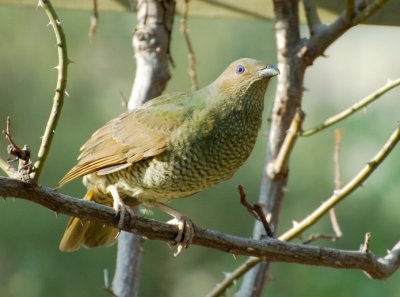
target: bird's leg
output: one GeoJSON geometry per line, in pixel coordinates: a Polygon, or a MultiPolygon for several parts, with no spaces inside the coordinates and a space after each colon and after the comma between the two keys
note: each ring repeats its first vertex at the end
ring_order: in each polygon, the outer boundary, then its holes
{"type": "Polygon", "coordinates": [[[111,185],[107,187],[107,190],[111,195],[113,199],[113,206],[114,210],[118,213],[120,213],[120,219],[118,225],[118,229],[122,229],[123,224],[125,216],[127,212],[132,216],[134,216],[134,214],[131,208],[123,203],[122,199],[121,199],[116,186],[115,185],[111,185]]]}
{"type": "Polygon", "coordinates": [[[149,207],[156,208],[168,214],[174,218],[166,223],[169,224],[178,226],[178,233],[174,241],[178,244],[177,250],[174,254],[174,256],[177,256],[185,249],[190,245],[193,239],[194,235],[194,229],[192,221],[187,217],[183,215],[174,209],[164,204],[159,202],[152,201],[150,202],[145,202],[144,205],[149,207]]]}

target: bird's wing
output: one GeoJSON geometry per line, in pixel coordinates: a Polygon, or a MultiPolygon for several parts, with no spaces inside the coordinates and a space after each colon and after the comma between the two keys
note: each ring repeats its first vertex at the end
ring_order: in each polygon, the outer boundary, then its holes
{"type": "Polygon", "coordinates": [[[94,133],[91,137],[81,148],[81,153],[78,159],[78,164],[69,171],[58,184],[62,185],[78,177],[86,175],[95,172],[102,174],[114,172],[127,167],[134,163],[146,158],[158,155],[166,150],[168,141],[171,133],[180,127],[185,121],[191,117],[194,105],[190,103],[191,99],[189,95],[185,93],[175,93],[162,96],[152,100],[136,110],[126,113],[117,118],[112,120],[94,133]]]}

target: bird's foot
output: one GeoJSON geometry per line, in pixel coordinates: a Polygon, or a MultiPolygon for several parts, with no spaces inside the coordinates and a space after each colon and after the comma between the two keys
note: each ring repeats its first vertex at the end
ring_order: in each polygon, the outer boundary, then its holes
{"type": "Polygon", "coordinates": [[[132,208],[127,205],[121,201],[121,202],[116,205],[113,207],[117,214],[117,216],[119,215],[118,229],[121,230],[124,224],[125,218],[127,213],[129,214],[131,218],[135,217],[135,214],[132,208]]]}
{"type": "Polygon", "coordinates": [[[178,226],[178,233],[176,237],[175,238],[175,244],[177,244],[177,249],[175,253],[174,252],[174,256],[178,256],[183,251],[190,245],[193,239],[194,235],[194,229],[193,224],[191,220],[185,216],[181,215],[177,216],[173,216],[175,217],[171,220],[166,223],[168,224],[178,226]]]}
{"type": "Polygon", "coordinates": [[[167,224],[174,225],[178,227],[178,233],[175,239],[174,243],[177,244],[177,249],[173,256],[177,256],[183,252],[190,245],[193,239],[194,235],[194,226],[191,220],[174,209],[162,203],[153,201],[148,201],[142,204],[146,206],[159,209],[173,217],[173,219],[167,222],[167,224]]]}
{"type": "Polygon", "coordinates": [[[134,217],[135,215],[132,209],[124,203],[120,197],[117,189],[114,185],[110,185],[107,189],[111,194],[113,198],[113,208],[116,212],[119,217],[118,229],[122,229],[124,223],[125,217],[128,212],[131,217],[134,217]]]}

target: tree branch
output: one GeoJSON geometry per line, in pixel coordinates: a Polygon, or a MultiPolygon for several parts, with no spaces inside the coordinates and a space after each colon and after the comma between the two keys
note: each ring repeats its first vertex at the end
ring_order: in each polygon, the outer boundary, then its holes
{"type": "MultiPolygon", "coordinates": [[[[262,240],[249,239],[222,233],[212,230],[202,228],[194,225],[194,233],[193,244],[220,250],[236,255],[257,256],[269,261],[298,263],[312,265],[346,269],[360,269],[366,272],[370,277],[378,279],[385,279],[397,270],[400,264],[400,241],[383,258],[377,258],[371,252],[343,250],[285,242],[272,238],[266,238],[262,240]]],[[[28,183],[10,178],[0,177],[0,197],[12,197],[24,199],[37,203],[55,212],[77,217],[86,220],[92,220],[118,228],[120,218],[112,208],[81,199],[77,199],[57,192],[52,189],[33,183],[28,183]]],[[[135,233],[152,240],[174,241],[178,230],[175,226],[140,217],[131,218],[127,214],[122,225],[122,230],[135,233]]]]}
{"type": "Polygon", "coordinates": [[[358,11],[353,13],[352,19],[348,18],[352,8],[348,1],[347,9],[331,24],[327,26],[320,26],[318,30],[313,31],[314,34],[305,42],[303,46],[298,52],[298,57],[301,58],[306,66],[312,65],[313,61],[324,53],[324,52],[332,43],[349,29],[354,26],[364,21],[382,7],[388,0],[377,0],[364,7],[359,7],[358,11]]]}
{"type": "Polygon", "coordinates": [[[395,79],[397,80],[392,81],[388,81],[385,86],[383,86],[372,93],[368,95],[353,105],[341,112],[331,117],[326,120],[321,124],[315,127],[302,132],[301,136],[305,137],[310,136],[335,124],[347,118],[356,112],[370,104],[392,89],[400,85],[400,78],[395,79]]]}
{"type": "Polygon", "coordinates": [[[331,209],[342,200],[363,184],[372,173],[383,161],[385,159],[400,140],[400,128],[397,128],[390,137],[383,147],[379,151],[355,177],[339,190],[335,190],[332,196],[327,199],[321,206],[299,223],[279,237],[280,240],[290,240],[301,234],[305,230],[316,223],[317,221],[331,209]]]}
{"type": "MultiPolygon", "coordinates": [[[[274,10],[276,18],[275,24],[278,64],[281,74],[278,78],[277,92],[273,106],[267,151],[266,164],[275,158],[279,150],[290,121],[296,109],[300,107],[303,90],[303,81],[306,68],[311,65],[316,58],[322,55],[326,48],[350,28],[360,22],[361,18],[349,22],[343,14],[332,24],[328,26],[319,25],[308,40],[300,39],[298,11],[298,1],[292,0],[274,0],[274,10]]],[[[287,183],[287,175],[281,176],[277,179],[272,179],[265,173],[262,181],[259,202],[265,204],[265,213],[271,214],[271,225],[276,226],[278,222],[280,208],[284,195],[284,189],[287,183]]],[[[235,297],[256,297],[261,296],[268,269],[268,263],[264,263],[248,273],[245,277],[240,290],[235,297]]],[[[370,9],[370,14],[361,9],[356,17],[361,14],[370,15],[378,10],[387,0],[377,0],[380,5],[374,5],[373,10],[368,7],[364,9],[370,9]]],[[[258,237],[263,228],[256,221],[253,236],[258,237]]],[[[248,270],[256,265],[255,261],[250,259],[244,264],[248,270]]],[[[225,284],[229,286],[236,280],[229,276],[225,284]]],[[[237,271],[243,272],[243,267],[239,267],[237,271]]],[[[315,19],[310,23],[317,23],[315,19]]],[[[236,275],[233,272],[230,276],[236,275]]]]}
{"type": "MultiPolygon", "coordinates": [[[[270,224],[276,233],[280,212],[280,208],[284,198],[286,185],[288,180],[286,167],[282,167],[283,171],[278,174],[270,175],[269,172],[270,165],[276,158],[287,135],[288,130],[296,111],[300,106],[303,89],[304,68],[304,64],[295,53],[300,46],[301,42],[299,27],[298,0],[274,0],[274,9],[276,18],[275,25],[275,33],[277,44],[277,60],[280,74],[277,78],[277,90],[272,109],[268,139],[266,150],[266,156],[264,172],[261,182],[258,203],[264,206],[264,213],[268,216],[270,224]]],[[[260,296],[264,287],[266,277],[269,263],[262,263],[246,275],[241,286],[240,291],[235,295],[238,297],[253,297],[260,296]]],[[[256,221],[253,230],[253,238],[259,238],[264,232],[263,225],[256,221]]]]}
{"type": "Polygon", "coordinates": [[[307,23],[309,29],[310,35],[314,35],[317,30],[319,29],[322,24],[318,14],[317,7],[314,1],[312,0],[303,0],[303,3],[306,15],[307,23]]]}
{"type": "Polygon", "coordinates": [[[191,81],[192,90],[196,90],[198,89],[198,85],[196,69],[196,60],[195,55],[192,44],[190,39],[189,32],[187,26],[187,21],[189,9],[189,0],[184,0],[184,5],[182,14],[180,30],[182,33],[184,37],[188,50],[188,59],[189,65],[188,70],[191,81]]]}
{"type": "Polygon", "coordinates": [[[49,152],[52,141],[58,121],[60,117],[66,91],[67,81],[68,65],[70,61],[67,54],[67,47],[65,35],[59,19],[50,1],[48,0],[39,0],[38,6],[42,7],[45,11],[50,21],[50,23],[53,28],[56,38],[58,53],[59,64],[55,67],[58,71],[58,76],[55,94],[53,98],[53,106],[47,123],[38,154],[37,160],[34,165],[34,170],[30,177],[36,181],[38,180],[49,152]]]}
{"type": "MultiPolygon", "coordinates": [[[[170,73],[168,64],[168,60],[170,53],[170,47],[171,33],[173,24],[175,7],[175,1],[171,1],[163,0],[159,1],[151,0],[139,0],[137,3],[137,16],[138,23],[135,29],[133,40],[136,62],[136,71],[135,78],[127,108],[131,110],[139,106],[145,102],[160,95],[163,91],[170,77],[170,73]]],[[[140,258],[143,247],[143,239],[133,234],[125,232],[121,232],[118,241],[117,263],[115,273],[112,284],[112,290],[118,297],[137,297],[140,283],[140,258]]]]}

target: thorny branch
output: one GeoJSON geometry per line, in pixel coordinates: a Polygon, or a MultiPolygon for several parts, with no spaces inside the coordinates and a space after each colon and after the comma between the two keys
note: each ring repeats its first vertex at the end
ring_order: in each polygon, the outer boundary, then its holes
{"type": "MultiPolygon", "coordinates": [[[[400,241],[385,256],[380,258],[376,257],[370,252],[343,250],[285,242],[269,237],[262,240],[243,238],[199,227],[194,225],[194,233],[193,244],[220,250],[236,255],[256,256],[268,261],[289,262],[346,269],[360,269],[366,272],[370,277],[378,279],[385,279],[395,272],[400,265],[400,241]]],[[[83,220],[89,220],[98,222],[118,228],[120,218],[112,208],[81,199],[77,199],[57,192],[54,190],[37,184],[27,183],[18,180],[0,177],[0,197],[12,197],[24,199],[37,203],[55,212],[77,217],[83,220]]],[[[135,233],[152,240],[174,241],[178,230],[175,226],[140,217],[132,218],[127,214],[122,225],[122,230],[135,233]]]]}
{"type": "Polygon", "coordinates": [[[378,153],[369,161],[365,167],[361,169],[359,173],[343,187],[339,190],[335,190],[331,197],[328,198],[322,205],[291,229],[279,237],[280,240],[290,240],[301,234],[305,230],[316,223],[321,217],[342,200],[350,195],[354,191],[363,184],[372,173],[383,161],[390,153],[400,140],[400,126],[392,134],[388,140],[378,153]]]}
{"type": "MultiPolygon", "coordinates": [[[[382,148],[370,162],[346,185],[339,191],[335,191],[333,195],[329,198],[318,208],[303,220],[299,222],[289,230],[282,235],[278,237],[279,240],[288,241],[298,236],[312,225],[316,223],[322,216],[338,203],[346,197],[363,183],[390,153],[392,150],[400,140],[400,128],[397,128],[382,148]]],[[[207,297],[213,297],[220,296],[232,285],[233,281],[242,277],[245,273],[258,264],[264,259],[253,257],[248,259],[245,263],[240,266],[231,273],[208,294],[207,297]]],[[[395,245],[400,250],[400,242],[395,245]]]]}
{"type": "Polygon", "coordinates": [[[38,180],[45,162],[47,158],[54,135],[57,124],[61,114],[61,111],[66,93],[68,66],[70,62],[68,57],[66,39],[61,23],[54,8],[49,0],[39,0],[38,6],[43,8],[49,19],[55,34],[57,45],[59,63],[56,67],[58,74],[57,83],[54,96],[52,109],[49,117],[38,153],[37,160],[34,165],[34,170],[30,177],[35,181],[38,180]]]}
{"type": "MultiPolygon", "coordinates": [[[[282,71],[278,81],[277,92],[272,112],[267,155],[268,166],[275,157],[282,143],[282,129],[287,129],[287,119],[293,116],[293,109],[301,107],[304,74],[308,66],[312,65],[315,59],[323,55],[325,50],[337,39],[349,29],[363,21],[385,4],[388,0],[377,0],[363,6],[358,6],[357,11],[351,20],[347,19],[344,12],[330,25],[318,24],[318,15],[317,10],[310,6],[309,12],[306,16],[310,25],[311,36],[307,39],[300,37],[298,1],[294,0],[274,0],[275,24],[275,32],[277,43],[278,68],[282,71]]],[[[279,212],[284,196],[284,189],[287,183],[287,175],[276,180],[266,179],[262,181],[260,200],[265,202],[268,215],[271,214],[271,221],[275,225],[279,217],[279,212]]],[[[242,284],[241,289],[236,296],[245,297],[256,297],[261,296],[268,269],[268,262],[263,265],[260,265],[247,274],[242,284]]],[[[258,259],[250,259],[226,278],[213,296],[221,296],[229,286],[233,284],[237,278],[262,261],[258,259]]],[[[260,229],[256,222],[254,230],[256,235],[260,229]]],[[[307,1],[312,5],[312,1],[307,1]]]]}
{"type": "Polygon", "coordinates": [[[400,85],[400,78],[398,78],[393,81],[388,81],[385,85],[378,89],[373,92],[343,111],[329,118],[319,125],[314,128],[309,129],[303,132],[300,136],[310,136],[335,124],[347,118],[356,112],[370,104],[392,89],[400,85]]]}

